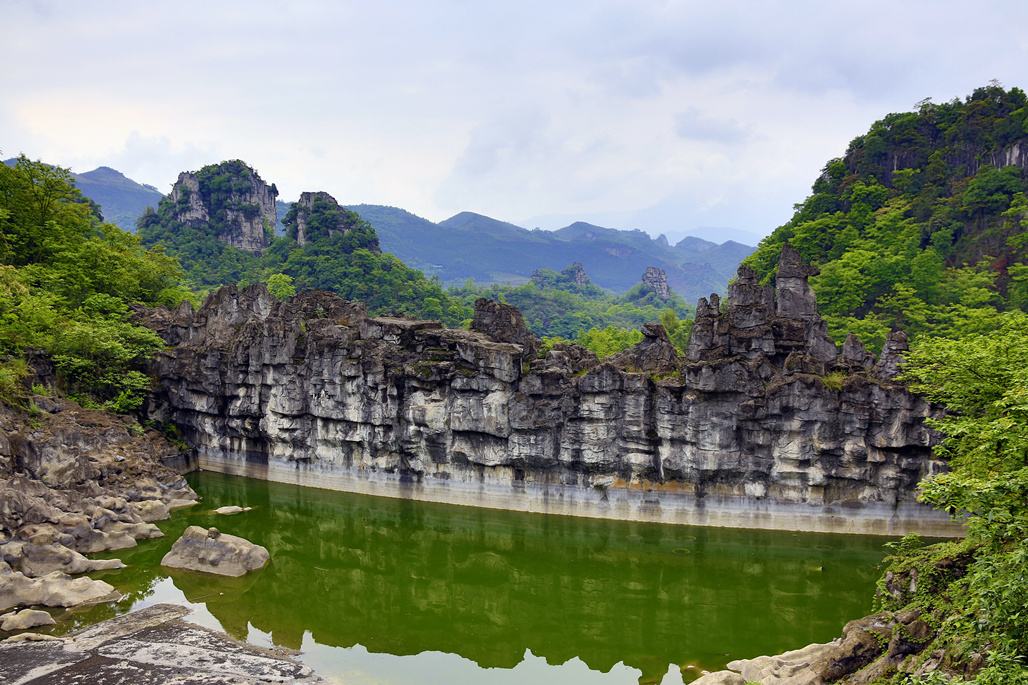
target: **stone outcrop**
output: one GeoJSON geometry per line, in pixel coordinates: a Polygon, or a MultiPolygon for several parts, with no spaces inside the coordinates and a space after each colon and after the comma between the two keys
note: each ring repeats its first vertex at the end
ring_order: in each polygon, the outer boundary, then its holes
{"type": "Polygon", "coordinates": [[[129,419],[80,408],[72,403],[38,396],[34,401],[47,410],[32,419],[16,411],[0,407],[0,609],[34,605],[65,606],[117,599],[114,588],[105,582],[72,575],[124,567],[119,560],[89,560],[84,554],[135,546],[138,541],[162,536],[152,521],[168,518],[170,508],[194,502],[196,497],[180,475],[161,465],[161,457],[173,457],[179,451],[155,431],[146,431],[129,419]]]}
{"type": "Polygon", "coordinates": [[[478,298],[474,304],[474,315],[471,326],[471,330],[478,332],[497,342],[512,343],[521,347],[526,357],[531,359],[539,345],[539,340],[528,328],[519,310],[512,306],[485,298],[478,298]]]}
{"type": "Polygon", "coordinates": [[[276,186],[266,184],[254,170],[242,162],[236,160],[206,167],[197,172],[181,172],[167,200],[161,203],[161,212],[168,211],[170,220],[192,227],[212,229],[218,239],[232,246],[248,252],[260,252],[268,246],[277,217],[276,200],[278,193],[276,186]]]}
{"type": "Polygon", "coordinates": [[[56,683],[102,685],[201,685],[313,685],[327,682],[297,660],[295,652],[279,648],[264,649],[235,640],[225,634],[202,627],[184,620],[191,610],[182,606],[158,604],[101,622],[60,638],[33,633],[22,633],[0,642],[0,682],[21,685],[52,685],[56,683]]]}
{"type": "Polygon", "coordinates": [[[668,300],[671,296],[671,292],[666,272],[661,268],[648,265],[642,277],[642,281],[643,285],[652,289],[661,300],[668,300]]]}
{"type": "Polygon", "coordinates": [[[160,562],[162,566],[196,571],[234,577],[242,576],[249,572],[263,568],[270,559],[267,549],[240,537],[221,533],[217,528],[204,529],[198,526],[189,526],[160,562]]]}
{"type": "Polygon", "coordinates": [[[531,274],[531,282],[540,288],[561,287],[586,288],[593,285],[582,263],[576,261],[558,272],[548,269],[538,269],[531,274]]]}
{"type": "MultiPolygon", "coordinates": [[[[340,206],[333,196],[325,192],[302,192],[299,199],[293,205],[283,221],[288,234],[302,246],[313,240],[320,238],[347,234],[362,225],[362,221],[357,214],[340,206]]],[[[377,238],[370,238],[371,242],[366,247],[374,251],[379,249],[377,238]]]]}
{"type": "Polygon", "coordinates": [[[571,265],[563,271],[571,278],[576,285],[581,286],[589,285],[591,282],[585,269],[583,263],[575,261],[571,265]]]}
{"type": "Polygon", "coordinates": [[[916,502],[913,488],[921,478],[943,467],[930,454],[936,437],[923,421],[936,410],[891,380],[889,370],[851,340],[841,354],[828,337],[807,281],[812,271],[787,247],[775,286],[760,286],[750,269],[741,268],[724,308],[716,295],[700,301],[687,356],[677,355],[660,326],[647,326],[640,345],[603,362],[576,345],[558,345],[543,354],[516,309],[483,299],[477,302],[472,331],[445,329],[439,323],[367,316],[362,308],[319,291],[279,303],[261,287],[219,289],[199,308],[143,315],[174,347],[159,356],[152,371],[159,380],[148,407],[151,418],[176,424],[204,468],[332,488],[506,508],[683,523],[858,532],[952,534],[958,529],[946,516],[916,502]]]}

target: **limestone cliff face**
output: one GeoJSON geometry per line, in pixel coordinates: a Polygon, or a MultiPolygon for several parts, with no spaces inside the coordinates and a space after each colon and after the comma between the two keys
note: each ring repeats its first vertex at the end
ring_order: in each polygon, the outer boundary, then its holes
{"type": "MultiPolygon", "coordinates": [[[[660,325],[649,326],[640,345],[603,363],[581,347],[561,344],[541,354],[515,311],[498,303],[478,302],[472,331],[446,329],[436,322],[367,317],[363,308],[322,292],[306,292],[287,302],[274,301],[260,285],[240,291],[230,285],[211,295],[199,311],[152,312],[149,321],[173,346],[154,365],[158,383],[148,409],[153,418],[176,423],[196,450],[201,467],[333,488],[507,508],[686,523],[857,532],[954,532],[946,518],[915,502],[914,484],[942,466],[930,456],[935,437],[923,422],[935,410],[891,380],[895,364],[888,357],[878,363],[852,338],[840,353],[827,337],[806,280],[812,271],[789,252],[774,288],[758,285],[750,271],[742,269],[723,312],[716,296],[701,301],[687,358],[678,357],[660,325]]],[[[898,335],[885,356],[899,354],[898,335]]]]}
{"type": "Polygon", "coordinates": [[[278,192],[274,185],[267,185],[253,169],[238,160],[205,167],[197,172],[182,172],[169,195],[168,203],[162,203],[162,212],[166,205],[170,220],[189,226],[213,229],[217,238],[230,245],[249,252],[259,252],[268,247],[271,229],[277,221],[276,199],[278,192]]]}

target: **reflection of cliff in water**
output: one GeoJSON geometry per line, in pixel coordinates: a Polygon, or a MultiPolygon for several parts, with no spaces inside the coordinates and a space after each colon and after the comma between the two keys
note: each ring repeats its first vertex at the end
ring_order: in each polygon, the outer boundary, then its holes
{"type": "Polygon", "coordinates": [[[833,637],[842,624],[865,611],[882,540],[855,537],[692,528],[533,515],[365,497],[206,474],[194,482],[207,507],[236,502],[256,507],[247,514],[205,522],[267,546],[273,561],[265,570],[242,579],[221,579],[190,573],[175,574],[172,579],[191,601],[203,602],[231,633],[245,638],[248,623],[273,636],[275,644],[298,648],[306,630],[321,644],[336,646],[364,645],[369,651],[405,655],[430,650],[460,654],[484,667],[514,667],[527,649],[555,664],[577,656],[594,669],[605,671],[621,660],[649,675],[665,673],[669,663],[697,662],[716,666],[730,658],[769,653],[833,637]]]}

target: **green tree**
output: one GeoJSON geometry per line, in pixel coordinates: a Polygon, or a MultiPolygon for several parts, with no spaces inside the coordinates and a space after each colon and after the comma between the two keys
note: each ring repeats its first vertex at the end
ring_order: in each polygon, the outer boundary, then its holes
{"type": "Polygon", "coordinates": [[[931,422],[946,437],[936,451],[950,462],[951,471],[930,478],[921,484],[924,501],[967,520],[967,540],[956,547],[971,558],[964,573],[939,576],[939,562],[955,547],[953,542],[893,557],[892,565],[919,568],[924,582],[916,600],[934,623],[942,627],[935,647],[945,647],[958,667],[975,652],[988,656],[974,683],[1028,682],[1028,669],[1023,656],[1028,653],[1028,617],[1025,601],[1028,596],[1028,578],[1023,571],[1028,561],[1028,314],[1008,311],[992,331],[949,338],[925,337],[909,353],[903,374],[914,390],[949,409],[948,414],[931,422]]]}
{"type": "Polygon", "coordinates": [[[270,294],[280,300],[287,299],[296,295],[296,291],[292,277],[286,274],[276,273],[268,277],[266,284],[270,294]]]}

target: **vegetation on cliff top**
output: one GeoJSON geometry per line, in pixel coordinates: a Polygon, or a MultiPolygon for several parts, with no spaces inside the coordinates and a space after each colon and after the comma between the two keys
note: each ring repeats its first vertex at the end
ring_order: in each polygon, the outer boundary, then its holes
{"type": "Polygon", "coordinates": [[[937,451],[948,460],[952,470],[921,483],[923,500],[968,521],[966,540],[927,546],[911,538],[896,546],[878,599],[881,609],[918,608],[935,631],[920,653],[922,661],[943,654],[942,670],[955,677],[895,675],[895,683],[973,682],[982,685],[1028,681],[1025,658],[1028,653],[1028,582],[1023,571],[1028,560],[1028,314],[1028,99],[1022,91],[993,84],[976,90],[970,97],[943,104],[921,103],[915,112],[888,115],[851,143],[844,157],[830,161],[790,221],[772,233],[746,261],[766,280],[772,279],[782,244],[787,241],[821,272],[810,280],[831,333],[838,340],[852,330],[877,349],[893,326],[906,330],[913,338],[903,373],[913,389],[950,411],[933,425],[946,437],[937,451]]]}
{"type": "MultiPolygon", "coordinates": [[[[478,286],[471,282],[451,291],[390,255],[379,252],[376,231],[355,213],[338,205],[327,195],[315,194],[309,208],[293,204],[283,219],[287,234],[271,239],[270,246],[259,255],[233,247],[219,238],[227,229],[220,223],[199,224],[177,220],[182,209],[167,197],[154,212],[149,212],[140,219],[139,233],[145,245],[160,245],[182,261],[191,285],[200,291],[229,283],[244,284],[266,281],[278,274],[290,277],[296,290],[324,289],[364,303],[372,314],[391,314],[439,320],[454,327],[470,320],[475,299],[482,297],[498,299],[518,307],[536,335],[576,338],[599,354],[615,353],[630,343],[638,327],[673,312],[675,322],[688,318],[691,309],[679,296],[663,301],[641,284],[620,297],[589,283],[577,283],[570,271],[539,270],[531,283],[519,286],[478,286]],[[300,211],[307,227],[304,245],[297,242],[300,211]]],[[[211,216],[224,218],[226,207],[238,209],[236,196],[250,187],[252,170],[240,161],[208,166],[197,172],[201,198],[211,216]]]]}
{"type": "MultiPolygon", "coordinates": [[[[374,229],[347,209],[319,206],[310,218],[314,230],[305,246],[297,244],[294,227],[290,235],[273,237],[273,226],[266,227],[271,245],[260,254],[251,253],[225,243],[218,237],[227,231],[217,218],[223,222],[227,209],[238,209],[236,196],[249,188],[251,169],[241,161],[232,161],[204,167],[197,173],[201,197],[212,219],[210,223],[184,222],[177,220],[181,209],[169,198],[163,199],[156,211],[146,213],[139,221],[139,234],[146,246],[162,246],[181,261],[192,287],[203,292],[225,284],[244,284],[265,281],[275,273],[291,276],[297,289],[324,289],[333,291],[345,298],[364,302],[372,312],[438,319],[455,326],[469,315],[465,308],[446,293],[439,284],[391,256],[379,252],[374,229]],[[344,232],[329,231],[339,221],[348,229],[344,232]]],[[[295,222],[295,209],[285,219],[295,222]]]]}
{"type": "Polygon", "coordinates": [[[130,322],[130,306],[136,304],[173,306],[192,294],[181,286],[182,273],[176,261],[159,250],[146,250],[137,238],[100,219],[93,206],[82,198],[69,171],[20,157],[13,167],[0,164],[0,400],[16,404],[23,402],[22,380],[32,372],[30,360],[52,365],[61,388],[87,405],[99,405],[119,412],[138,408],[150,382],[140,369],[146,360],[164,344],[154,332],[130,322]]]}
{"type": "Polygon", "coordinates": [[[1007,90],[995,84],[978,89],[968,98],[941,104],[921,102],[916,112],[891,114],[874,124],[868,133],[853,140],[843,158],[831,160],[815,183],[812,194],[797,207],[793,219],[773,232],[745,262],[766,279],[772,278],[781,245],[787,241],[822,272],[811,280],[832,335],[839,340],[852,331],[877,350],[891,327],[901,327],[914,337],[924,334],[955,336],[969,331],[985,332],[997,326],[999,311],[1028,307],[1028,178],[1028,99],[1019,88],[1007,90]]]}
{"type": "Polygon", "coordinates": [[[581,275],[573,266],[559,272],[547,269],[538,269],[530,282],[521,286],[499,285],[479,286],[469,283],[450,292],[470,308],[476,298],[483,297],[498,300],[517,307],[531,330],[541,337],[577,342],[601,357],[609,356],[635,344],[642,338],[639,328],[646,323],[665,320],[674,323],[683,351],[693,310],[681,297],[673,293],[668,300],[661,299],[652,287],[641,283],[622,295],[616,295],[587,281],[582,282],[581,275]]]}

